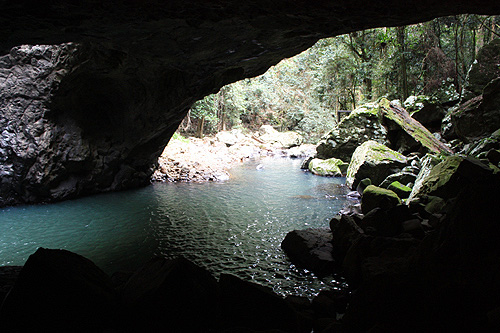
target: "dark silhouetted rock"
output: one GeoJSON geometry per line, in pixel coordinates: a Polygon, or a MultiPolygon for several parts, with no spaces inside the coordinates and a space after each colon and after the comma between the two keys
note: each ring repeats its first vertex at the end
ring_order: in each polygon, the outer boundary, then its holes
{"type": "Polygon", "coordinates": [[[170,260],[162,258],[155,258],[148,262],[133,275],[123,287],[121,292],[128,314],[124,319],[125,329],[152,331],[167,330],[171,332],[196,331],[202,331],[215,326],[219,308],[219,291],[217,281],[210,273],[183,258],[170,260]]]}
{"type": "Polygon", "coordinates": [[[12,287],[15,283],[22,268],[22,266],[4,266],[0,268],[0,306],[8,293],[12,287]]]}
{"type": "Polygon", "coordinates": [[[365,233],[358,224],[362,220],[355,214],[351,215],[343,214],[334,217],[330,222],[330,228],[332,232],[333,255],[336,260],[340,263],[343,261],[346,254],[353,243],[361,235],[365,233]]]}
{"type": "Polygon", "coordinates": [[[312,327],[301,327],[297,315],[291,306],[283,299],[274,293],[271,289],[249,282],[240,279],[232,275],[221,274],[219,282],[221,292],[222,310],[222,326],[228,328],[236,328],[241,332],[245,328],[259,331],[277,329],[287,332],[310,332],[312,327]]]}
{"type": "Polygon", "coordinates": [[[289,232],[281,243],[281,247],[293,263],[300,267],[308,269],[321,276],[332,274],[335,268],[335,261],[332,255],[332,234],[330,230],[326,229],[318,229],[308,228],[310,229],[296,230],[289,232]]]}
{"type": "Polygon", "coordinates": [[[497,38],[482,47],[478,52],[475,63],[471,67],[468,73],[466,82],[463,91],[463,98],[466,100],[476,97],[482,94],[486,85],[496,78],[500,77],[500,69],[498,65],[500,62],[500,39],[497,38]]]}
{"type": "Polygon", "coordinates": [[[14,286],[3,303],[0,313],[2,328],[21,332],[34,331],[50,332],[91,331],[102,331],[110,327],[118,310],[118,296],[112,286],[111,279],[89,260],[81,256],[65,250],[54,250],[41,248],[28,258],[14,286]]]}

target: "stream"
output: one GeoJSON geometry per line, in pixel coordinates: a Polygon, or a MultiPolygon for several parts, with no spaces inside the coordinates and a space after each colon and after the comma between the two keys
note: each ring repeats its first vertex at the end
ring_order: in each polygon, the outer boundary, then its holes
{"type": "Polygon", "coordinates": [[[319,279],[307,270],[299,269],[291,264],[281,249],[279,244],[290,230],[317,227],[328,227],[329,221],[346,203],[345,178],[331,178],[315,176],[300,169],[301,160],[282,158],[265,158],[247,163],[232,169],[230,180],[223,182],[189,183],[154,183],[149,187],[128,191],[98,195],[53,204],[11,207],[0,210],[0,265],[23,265],[27,258],[39,247],[67,249],[89,258],[107,273],[111,274],[118,270],[134,270],[154,255],[160,255],[169,258],[182,256],[207,269],[216,276],[222,273],[229,273],[254,282],[271,287],[277,294],[313,297],[323,288],[343,288],[345,284],[342,279],[333,277],[319,279]]]}

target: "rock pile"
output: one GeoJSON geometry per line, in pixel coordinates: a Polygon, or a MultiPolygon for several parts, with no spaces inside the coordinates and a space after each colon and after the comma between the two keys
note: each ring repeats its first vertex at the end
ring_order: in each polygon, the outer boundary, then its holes
{"type": "MultiPolygon", "coordinates": [[[[500,331],[500,266],[498,260],[500,256],[500,225],[497,220],[500,215],[500,135],[499,112],[500,80],[497,69],[500,62],[499,42],[495,41],[482,51],[470,71],[471,82],[466,87],[466,96],[471,95],[471,100],[450,109],[443,120],[442,133],[432,134],[412,118],[400,105],[383,100],[379,103],[380,111],[388,130],[388,144],[393,150],[375,141],[365,141],[352,153],[346,179],[353,192],[350,196],[360,198],[360,202],[340,212],[330,223],[330,231],[292,231],[281,245],[292,261],[314,271],[318,270],[320,258],[331,258],[330,272],[321,270],[322,275],[341,273],[353,289],[339,329],[356,332],[373,331],[405,332],[442,331],[500,331]],[[308,235],[309,239],[298,242],[292,249],[287,239],[295,239],[299,235],[308,235]],[[485,68],[493,68],[487,76],[481,77],[478,73],[485,68]],[[386,152],[383,159],[372,158],[378,150],[386,152]],[[452,142],[445,143],[440,140],[441,134],[452,142]],[[453,155],[451,147],[460,153],[453,155]],[[405,135],[394,135],[395,130],[405,135]],[[328,256],[323,252],[332,249],[328,256]],[[414,151],[415,142],[420,147],[414,151]],[[296,253],[300,249],[305,253],[296,253]]],[[[417,117],[436,130],[436,113],[430,114],[431,109],[443,116],[442,108],[432,104],[437,100],[419,96],[403,104],[417,117]]],[[[325,141],[318,153],[324,152],[325,141]]],[[[334,147],[331,137],[328,142],[334,147]]]]}

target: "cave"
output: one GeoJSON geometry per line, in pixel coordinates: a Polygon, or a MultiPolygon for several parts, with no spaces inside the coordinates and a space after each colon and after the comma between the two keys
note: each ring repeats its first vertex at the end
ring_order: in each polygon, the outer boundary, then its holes
{"type": "Polygon", "coordinates": [[[446,15],[465,13],[492,14],[500,12],[500,5],[491,1],[428,2],[416,1],[322,1],[313,3],[305,1],[253,1],[242,3],[234,1],[170,1],[166,3],[155,1],[103,2],[27,1],[2,1],[0,50],[1,86],[0,93],[1,163],[0,206],[48,202],[104,192],[148,185],[157,158],[193,102],[231,82],[261,74],[282,59],[296,54],[310,47],[319,39],[367,28],[415,23],[446,15]]]}
{"type": "MultiPolygon", "coordinates": [[[[250,1],[242,2],[225,0],[213,1],[106,1],[20,0],[15,2],[3,0],[0,15],[2,26],[0,42],[0,206],[54,202],[104,192],[116,191],[148,185],[158,157],[193,103],[229,83],[261,74],[271,66],[312,46],[317,40],[363,29],[417,23],[441,16],[467,13],[484,14],[500,14],[500,3],[486,0],[470,1],[366,1],[250,1]]],[[[369,318],[367,326],[373,324],[370,311],[377,306],[369,303],[383,295],[381,290],[400,295],[385,299],[384,323],[398,322],[393,328],[401,330],[409,320],[408,330],[428,329],[439,318],[428,318],[416,324],[420,316],[454,304],[445,314],[454,324],[433,327],[437,329],[461,328],[461,315],[470,311],[473,317],[462,329],[483,331],[483,318],[474,318],[487,312],[498,323],[499,306],[492,298],[500,294],[498,283],[497,246],[490,235],[498,235],[498,226],[489,225],[479,233],[462,223],[466,220],[491,220],[490,208],[498,204],[494,195],[486,200],[477,191],[471,196],[463,195],[479,211],[479,215],[458,205],[451,216],[450,224],[424,246],[416,264],[419,272],[432,271],[424,279],[381,273],[380,279],[360,286],[357,308],[361,316],[351,315],[346,318],[353,331],[373,330],[390,331],[391,327],[365,326],[356,320],[369,318]],[[457,262],[465,266],[455,281],[443,281],[454,271],[457,262]],[[442,302],[420,312],[420,304],[431,304],[442,297],[442,302]],[[438,246],[441,252],[435,255],[424,252],[438,246]],[[483,257],[485,262],[477,267],[475,260],[483,257]],[[473,236],[464,240],[462,236],[464,230],[473,236]],[[405,316],[400,316],[399,307],[405,307],[405,316]],[[449,282],[449,289],[437,289],[449,282]],[[496,270],[490,276],[492,262],[496,270]]],[[[75,273],[95,279],[99,274],[90,263],[73,255],[56,253],[47,263],[43,257],[52,250],[42,250],[39,266],[49,265],[52,259],[55,266],[75,260],[81,268],[75,273]]],[[[152,263],[166,270],[180,266],[180,281],[190,274],[204,276],[203,272],[182,261],[171,263],[152,263]]],[[[219,282],[232,292],[245,289],[251,296],[253,288],[226,277],[219,282]]],[[[116,295],[112,293],[91,314],[96,314],[116,305],[116,295]]],[[[201,293],[213,287],[215,282],[207,278],[198,289],[201,293]]],[[[269,309],[276,300],[267,294],[269,309]]],[[[98,318],[87,327],[100,326],[98,318]]],[[[79,317],[74,322],[87,320],[79,317]]]]}

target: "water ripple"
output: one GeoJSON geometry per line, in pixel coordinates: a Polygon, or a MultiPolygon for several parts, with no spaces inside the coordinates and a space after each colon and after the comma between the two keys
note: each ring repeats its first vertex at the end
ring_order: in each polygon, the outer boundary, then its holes
{"type": "Polygon", "coordinates": [[[327,227],[329,221],[342,207],[345,201],[346,189],[342,179],[316,177],[299,170],[300,161],[284,159],[265,159],[233,169],[231,180],[223,183],[164,183],[137,190],[96,196],[50,205],[8,208],[0,211],[0,265],[22,265],[27,257],[39,247],[64,248],[81,254],[91,259],[108,272],[124,269],[133,269],[153,255],[161,255],[169,258],[183,256],[216,274],[228,273],[269,286],[277,293],[312,296],[324,288],[341,288],[343,283],[332,278],[321,281],[308,271],[298,269],[289,262],[279,245],[289,230],[311,227],[327,227]],[[258,171],[254,168],[259,163],[264,164],[264,169],[258,171]]]}

